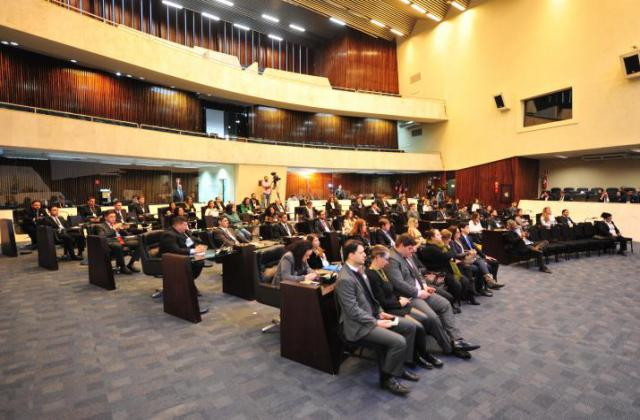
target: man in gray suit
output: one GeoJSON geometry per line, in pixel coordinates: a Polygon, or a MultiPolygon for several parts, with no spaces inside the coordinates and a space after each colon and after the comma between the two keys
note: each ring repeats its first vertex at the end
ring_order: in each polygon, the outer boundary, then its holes
{"type": "Polygon", "coordinates": [[[426,314],[428,318],[434,318],[438,320],[433,330],[429,332],[437,341],[445,354],[451,354],[464,359],[470,359],[469,351],[477,349],[481,346],[471,344],[465,341],[456,325],[452,307],[447,299],[437,294],[435,288],[427,286],[414,258],[416,243],[407,233],[397,237],[395,245],[390,251],[389,264],[383,269],[393,286],[394,290],[402,296],[412,299],[411,303],[412,307],[426,314]]]}
{"type": "Polygon", "coordinates": [[[345,263],[338,275],[335,292],[338,303],[341,309],[341,313],[339,321],[345,338],[349,341],[380,346],[386,350],[381,370],[380,387],[398,395],[403,395],[410,392],[409,388],[399,382],[396,378],[401,378],[413,381],[418,381],[419,377],[415,374],[404,369],[404,363],[413,363],[414,344],[416,328],[412,322],[404,318],[391,315],[383,312],[372,291],[364,270],[366,255],[362,243],[354,240],[348,240],[343,247],[343,255],[345,263]]]}

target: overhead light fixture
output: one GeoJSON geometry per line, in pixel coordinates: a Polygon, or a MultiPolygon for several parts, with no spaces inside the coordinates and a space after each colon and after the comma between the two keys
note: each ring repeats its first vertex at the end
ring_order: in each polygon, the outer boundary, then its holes
{"type": "Polygon", "coordinates": [[[244,25],[236,23],[234,23],[233,26],[246,31],[249,30],[250,30],[250,28],[244,25]]]}
{"type": "Polygon", "coordinates": [[[414,121],[407,121],[406,123],[407,125],[414,124],[414,121]]]}
{"type": "Polygon", "coordinates": [[[392,29],[389,30],[396,35],[400,36],[404,36],[405,35],[401,32],[397,30],[392,28],[392,29]]]}
{"type": "Polygon", "coordinates": [[[294,24],[290,24],[289,26],[290,28],[301,32],[305,32],[305,28],[294,24]]]}
{"type": "Polygon", "coordinates": [[[212,20],[219,21],[220,19],[218,16],[211,14],[207,12],[203,12],[202,11],[201,16],[212,20]]]}
{"type": "Polygon", "coordinates": [[[145,78],[143,77],[139,77],[140,80],[145,80],[145,78]]]}
{"type": "Polygon", "coordinates": [[[569,157],[565,155],[556,155],[557,158],[563,159],[567,159],[569,157]]]}
{"type": "Polygon", "coordinates": [[[428,14],[427,12],[427,17],[437,22],[439,22],[443,19],[442,18],[430,12],[428,14]]]}
{"type": "Polygon", "coordinates": [[[227,6],[232,7],[234,6],[234,3],[230,1],[226,0],[216,0],[217,2],[227,6]]]}
{"type": "Polygon", "coordinates": [[[128,74],[125,76],[128,78],[132,78],[132,75],[128,74]]]}
{"type": "Polygon", "coordinates": [[[386,27],[383,23],[375,19],[371,19],[370,22],[375,25],[379,27],[384,28],[386,27]]]}
{"type": "Polygon", "coordinates": [[[407,5],[409,5],[412,3],[408,0],[401,0],[402,2],[403,3],[407,5]]]}
{"type": "Polygon", "coordinates": [[[237,124],[240,124],[242,122],[239,120],[235,120],[236,125],[237,124]]]}
{"type": "Polygon", "coordinates": [[[120,77],[122,74],[119,72],[114,73],[116,74],[116,76],[120,77]]]}
{"type": "Polygon", "coordinates": [[[271,39],[278,41],[282,41],[284,39],[276,35],[272,34],[268,34],[268,37],[271,39]]]}
{"type": "Polygon", "coordinates": [[[262,14],[262,18],[264,19],[275,23],[279,23],[280,21],[278,18],[267,14],[262,14]]]}
{"type": "Polygon", "coordinates": [[[183,6],[177,3],[171,2],[173,1],[163,0],[162,2],[164,5],[178,9],[183,9],[183,6]]]}
{"type": "Polygon", "coordinates": [[[451,5],[460,11],[465,11],[466,9],[466,8],[463,4],[458,1],[454,0],[453,0],[449,2],[451,5]]]}
{"type": "Polygon", "coordinates": [[[330,17],[330,21],[336,24],[343,26],[347,25],[346,24],[345,22],[341,20],[334,17],[330,17]]]}
{"type": "Polygon", "coordinates": [[[76,62],[77,64],[77,60],[73,59],[70,59],[70,62],[75,64],[76,62]]]}
{"type": "Polygon", "coordinates": [[[10,44],[12,46],[19,46],[19,44],[17,42],[13,41],[11,41],[10,44]]]}
{"type": "Polygon", "coordinates": [[[411,5],[412,8],[422,14],[426,13],[426,10],[420,6],[414,3],[414,4],[411,5]]]}
{"type": "Polygon", "coordinates": [[[640,153],[640,149],[636,148],[635,149],[631,149],[630,151],[636,153],[640,153]]]}

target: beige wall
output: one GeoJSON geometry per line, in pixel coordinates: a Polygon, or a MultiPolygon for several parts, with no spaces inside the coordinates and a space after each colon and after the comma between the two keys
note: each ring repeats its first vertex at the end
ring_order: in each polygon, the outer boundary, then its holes
{"type": "Polygon", "coordinates": [[[420,151],[441,151],[446,169],[458,169],[514,156],[588,149],[640,143],[640,80],[625,80],[619,56],[640,43],[640,0],[473,0],[470,9],[437,24],[423,20],[417,24],[411,37],[400,43],[398,50],[400,89],[402,94],[444,98],[447,103],[448,123],[425,125],[420,151]],[[567,87],[574,88],[574,122],[559,127],[526,131],[520,130],[522,115],[519,100],[567,87]],[[492,95],[503,92],[511,106],[511,111],[501,113],[494,106],[492,95]],[[421,81],[411,84],[409,78],[420,71],[421,81]]]}
{"type": "MultiPolygon", "coordinates": [[[[281,166],[255,165],[236,165],[236,203],[240,203],[244,197],[249,197],[251,193],[255,193],[261,200],[262,189],[258,185],[258,181],[263,179],[265,175],[269,176],[269,181],[271,181],[271,172],[275,172],[281,177],[281,181],[279,181],[277,191],[284,204],[286,189],[287,167],[281,166]]],[[[271,197],[272,202],[278,197],[274,190],[271,197]]]]}
{"type": "Polygon", "coordinates": [[[148,81],[234,100],[306,111],[398,120],[445,121],[446,117],[444,102],[438,99],[405,98],[349,92],[331,89],[328,83],[319,83],[319,78],[288,74],[284,78],[282,72],[270,71],[260,76],[255,68],[243,70],[234,57],[210,52],[200,48],[189,48],[121,26],[112,26],[40,0],[21,0],[17,1],[1,1],[2,9],[0,16],[0,39],[14,40],[20,43],[23,47],[65,59],[76,58],[81,64],[93,66],[108,71],[129,73],[137,77],[142,76],[148,81]]]}
{"type": "Polygon", "coordinates": [[[600,187],[604,188],[626,186],[640,188],[640,159],[624,159],[604,161],[593,161],[589,162],[578,159],[542,159],[540,162],[540,173],[543,174],[548,171],[548,184],[549,188],[558,187],[562,188],[567,187],[585,187],[589,188],[596,187],[600,187]]]}
{"type": "Polygon", "coordinates": [[[350,151],[268,145],[183,136],[174,134],[31,113],[0,109],[0,147],[6,147],[132,157],[178,161],[216,163],[304,167],[322,169],[375,170],[394,171],[435,171],[443,169],[439,154],[350,151]]]}

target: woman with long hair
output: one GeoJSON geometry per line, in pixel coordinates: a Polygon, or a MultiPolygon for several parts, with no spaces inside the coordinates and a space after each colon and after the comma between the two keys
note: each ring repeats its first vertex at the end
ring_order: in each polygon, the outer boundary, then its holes
{"type": "Polygon", "coordinates": [[[312,252],[308,260],[309,266],[314,269],[321,269],[330,265],[330,263],[327,258],[324,249],[321,247],[319,237],[315,234],[309,234],[306,239],[306,240],[312,244],[312,252]]]}
{"type": "Polygon", "coordinates": [[[315,280],[318,276],[316,272],[312,270],[308,263],[309,258],[313,252],[312,245],[309,241],[303,240],[292,242],[288,247],[288,251],[281,258],[272,281],[272,284],[279,287],[281,281],[291,281],[298,282],[315,280]]]}

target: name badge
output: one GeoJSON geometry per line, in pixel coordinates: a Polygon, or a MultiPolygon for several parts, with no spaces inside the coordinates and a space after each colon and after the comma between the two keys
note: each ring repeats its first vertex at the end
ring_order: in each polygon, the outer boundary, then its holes
{"type": "Polygon", "coordinates": [[[185,242],[186,246],[188,247],[192,247],[194,245],[194,241],[189,237],[188,236],[185,242]]]}

